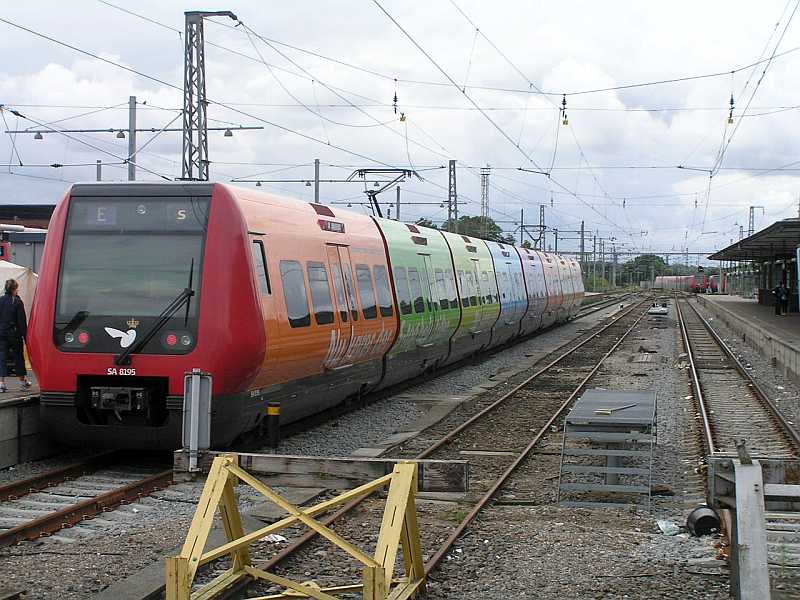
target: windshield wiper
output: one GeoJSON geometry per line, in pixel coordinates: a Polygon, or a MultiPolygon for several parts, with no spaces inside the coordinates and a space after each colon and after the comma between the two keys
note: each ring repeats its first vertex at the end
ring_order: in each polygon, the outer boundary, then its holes
{"type": "MultiPolygon", "coordinates": [[[[184,322],[184,327],[186,327],[188,323],[189,316],[191,303],[191,298],[188,298],[186,302],[186,308],[184,322]]],[[[192,289],[193,276],[194,262],[194,258],[191,259],[189,277],[187,288],[192,289]]]]}
{"type": "Polygon", "coordinates": [[[130,356],[135,353],[140,351],[184,304],[186,304],[186,312],[184,326],[188,323],[191,296],[192,297],[195,293],[192,288],[194,264],[194,257],[191,260],[187,287],[163,310],[156,321],[136,343],[122,351],[115,359],[115,364],[120,365],[126,365],[131,363],[130,356]]]}
{"type": "Polygon", "coordinates": [[[83,323],[89,315],[89,311],[77,311],[75,314],[61,329],[62,332],[66,332],[73,331],[83,323]]]}
{"type": "Polygon", "coordinates": [[[121,352],[115,359],[115,365],[125,365],[130,364],[130,355],[140,351],[169,320],[195,293],[191,288],[187,287],[164,309],[154,324],[147,330],[145,334],[132,345],[121,352]]]}

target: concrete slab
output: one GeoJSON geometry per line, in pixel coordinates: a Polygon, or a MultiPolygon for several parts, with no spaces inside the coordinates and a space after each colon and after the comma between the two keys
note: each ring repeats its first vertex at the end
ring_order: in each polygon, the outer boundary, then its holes
{"type": "Polygon", "coordinates": [[[451,492],[418,492],[416,498],[419,500],[433,500],[455,502],[461,501],[465,497],[465,493],[451,492]]]}
{"type": "Polygon", "coordinates": [[[379,457],[389,449],[407,440],[417,436],[421,432],[438,422],[453,411],[458,406],[472,397],[468,395],[427,394],[403,394],[398,397],[412,400],[423,413],[418,419],[401,427],[393,434],[370,447],[360,448],[351,453],[351,456],[373,458],[379,457]]]}
{"type": "MultiPolygon", "coordinates": [[[[249,515],[267,524],[270,524],[288,516],[288,513],[273,503],[268,501],[264,501],[256,505],[247,511],[249,515]]],[[[279,492],[282,497],[296,506],[303,506],[316,498],[325,491],[325,488],[282,488],[279,492]]]]}
{"type": "Polygon", "coordinates": [[[366,447],[357,449],[350,454],[354,457],[373,458],[377,458],[387,451],[387,447],[366,447]]]}
{"type": "Polygon", "coordinates": [[[516,456],[518,453],[511,451],[502,451],[480,450],[463,450],[459,451],[459,455],[476,456],[492,456],[497,457],[512,456],[516,456]]]}

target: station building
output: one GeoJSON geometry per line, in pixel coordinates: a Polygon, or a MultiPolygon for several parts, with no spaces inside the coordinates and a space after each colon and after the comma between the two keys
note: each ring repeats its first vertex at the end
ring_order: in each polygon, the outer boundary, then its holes
{"type": "Polygon", "coordinates": [[[755,299],[759,305],[774,306],[773,297],[770,291],[783,281],[790,291],[789,312],[798,312],[798,282],[797,269],[798,247],[800,243],[800,218],[791,218],[775,222],[766,228],[727,247],[709,256],[710,260],[720,261],[720,270],[726,283],[722,291],[731,295],[755,299]]]}
{"type": "Polygon", "coordinates": [[[773,366],[782,370],[796,381],[800,381],[800,312],[798,308],[798,252],[800,245],[800,217],[782,220],[709,256],[711,260],[720,261],[721,280],[726,283],[721,288],[721,293],[698,296],[698,301],[705,306],[710,316],[724,323],[737,338],[756,349],[761,356],[769,359],[773,366]],[[774,297],[771,291],[783,281],[789,290],[789,313],[785,315],[776,314],[774,297]]]}

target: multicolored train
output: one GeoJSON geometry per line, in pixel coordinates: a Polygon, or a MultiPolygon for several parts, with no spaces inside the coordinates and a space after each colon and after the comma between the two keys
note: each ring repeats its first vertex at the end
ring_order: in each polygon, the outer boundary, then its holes
{"type": "Polygon", "coordinates": [[[702,273],[694,275],[666,276],[656,276],[654,283],[653,288],[662,290],[679,291],[698,293],[705,293],[709,284],[707,276],[702,273]]]}
{"type": "Polygon", "coordinates": [[[211,183],[129,184],[75,184],[57,207],[51,220],[29,332],[30,355],[40,381],[42,416],[56,438],[64,443],[122,448],[175,448],[181,444],[184,375],[196,367],[213,375],[211,446],[220,447],[264,422],[269,402],[280,402],[282,424],[295,421],[360,394],[381,389],[575,316],[584,294],[579,264],[570,258],[363,215],[322,205],[211,183]]]}

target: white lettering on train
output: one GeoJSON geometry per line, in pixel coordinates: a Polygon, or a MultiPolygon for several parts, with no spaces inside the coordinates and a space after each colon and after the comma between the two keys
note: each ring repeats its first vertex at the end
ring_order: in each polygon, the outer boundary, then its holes
{"type": "Polygon", "coordinates": [[[333,329],[331,333],[331,338],[327,354],[324,360],[325,367],[333,368],[358,361],[377,348],[384,348],[392,336],[392,330],[384,329],[378,332],[348,338],[342,335],[338,329],[333,329]]]}
{"type": "Polygon", "coordinates": [[[136,376],[136,368],[120,368],[118,369],[110,366],[107,370],[107,375],[128,376],[136,376]]]}

